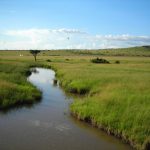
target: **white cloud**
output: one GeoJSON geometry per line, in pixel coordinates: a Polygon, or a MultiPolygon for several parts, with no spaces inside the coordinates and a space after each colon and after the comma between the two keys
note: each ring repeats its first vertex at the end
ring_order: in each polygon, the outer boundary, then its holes
{"type": "Polygon", "coordinates": [[[96,38],[99,39],[107,40],[118,41],[130,41],[128,40],[137,41],[144,41],[142,40],[146,41],[150,41],[150,37],[148,36],[133,36],[126,34],[122,34],[124,35],[106,35],[102,36],[100,35],[96,35],[96,38]]]}
{"type": "Polygon", "coordinates": [[[19,36],[26,36],[41,35],[46,35],[54,33],[58,33],[59,35],[59,33],[74,34],[86,34],[86,32],[78,30],[79,29],[68,29],[62,28],[60,29],[35,29],[19,30],[12,30],[6,31],[7,36],[8,35],[19,36]]]}
{"type": "Polygon", "coordinates": [[[124,35],[97,35],[94,37],[93,38],[89,37],[90,40],[98,44],[94,44],[96,45],[99,44],[100,48],[115,48],[126,47],[139,46],[146,45],[150,45],[150,36],[134,36],[126,34],[122,34],[124,35]]]}
{"type": "Polygon", "coordinates": [[[64,33],[77,34],[86,34],[86,32],[78,30],[79,29],[71,29],[61,28],[63,29],[50,30],[49,29],[50,32],[59,33],[64,33]]]}
{"type": "Polygon", "coordinates": [[[9,30],[3,33],[0,33],[0,49],[94,49],[107,48],[111,48],[128,47],[133,46],[150,45],[150,37],[148,36],[133,36],[128,34],[118,35],[91,35],[83,31],[81,31],[77,29],[70,29],[62,28],[60,29],[36,29],[16,30],[9,30]]]}

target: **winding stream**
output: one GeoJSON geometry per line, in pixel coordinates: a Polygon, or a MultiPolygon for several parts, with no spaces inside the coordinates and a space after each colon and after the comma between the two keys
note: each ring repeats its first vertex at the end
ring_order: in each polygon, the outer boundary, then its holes
{"type": "Polygon", "coordinates": [[[128,145],[124,144],[119,140],[111,136],[109,136],[105,133],[95,128],[93,128],[89,125],[85,123],[76,120],[71,117],[69,111],[69,104],[71,99],[67,97],[63,91],[57,86],[53,86],[53,80],[55,77],[54,71],[46,69],[37,68],[38,73],[33,72],[28,80],[43,92],[42,100],[38,104],[28,107],[17,108],[7,112],[0,112],[0,150],[132,150],[128,145]]]}

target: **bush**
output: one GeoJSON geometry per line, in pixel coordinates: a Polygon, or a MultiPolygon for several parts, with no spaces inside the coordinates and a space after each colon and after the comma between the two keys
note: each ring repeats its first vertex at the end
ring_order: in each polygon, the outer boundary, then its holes
{"type": "Polygon", "coordinates": [[[99,57],[96,58],[91,60],[91,62],[96,63],[110,64],[108,63],[110,62],[105,59],[99,58],[98,58],[99,57]]]}
{"type": "Polygon", "coordinates": [[[115,61],[116,64],[120,64],[120,61],[118,60],[115,61]]]}
{"type": "Polygon", "coordinates": [[[49,59],[45,60],[48,62],[53,62],[49,59]]]}

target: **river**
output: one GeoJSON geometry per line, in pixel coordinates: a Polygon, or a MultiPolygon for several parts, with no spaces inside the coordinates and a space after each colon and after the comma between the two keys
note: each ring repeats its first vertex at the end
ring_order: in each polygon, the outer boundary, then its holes
{"type": "Polygon", "coordinates": [[[6,112],[0,112],[0,150],[131,150],[130,146],[127,145],[122,142],[114,137],[107,135],[106,133],[95,128],[86,123],[78,121],[72,117],[70,115],[69,109],[69,105],[72,99],[66,96],[62,89],[57,85],[52,84],[55,77],[55,72],[49,69],[36,68],[37,72],[33,72],[28,79],[29,81],[42,91],[42,100],[38,103],[32,106],[28,107],[24,107],[12,109],[6,112]]]}

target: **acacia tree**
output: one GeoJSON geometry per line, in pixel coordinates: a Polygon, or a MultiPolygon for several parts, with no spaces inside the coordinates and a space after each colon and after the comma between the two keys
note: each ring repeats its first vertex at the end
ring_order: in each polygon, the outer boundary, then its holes
{"type": "Polygon", "coordinates": [[[39,52],[40,54],[40,50],[30,50],[30,52],[34,57],[34,58],[36,62],[36,57],[39,52]]]}

